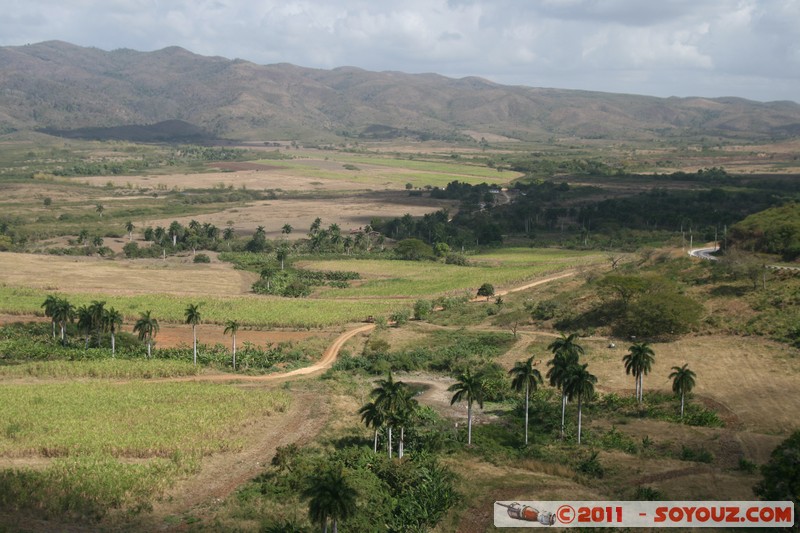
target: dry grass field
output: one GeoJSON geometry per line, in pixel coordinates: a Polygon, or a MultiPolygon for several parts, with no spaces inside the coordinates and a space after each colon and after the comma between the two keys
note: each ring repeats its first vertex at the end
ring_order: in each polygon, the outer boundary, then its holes
{"type": "Polygon", "coordinates": [[[257,274],[233,269],[229,263],[193,264],[191,258],[147,259],[132,261],[113,261],[95,257],[75,257],[6,253],[1,253],[0,258],[0,283],[9,286],[28,287],[68,293],[72,292],[128,295],[154,293],[193,296],[234,296],[249,293],[251,284],[257,279],[257,274]]]}
{"type": "Polygon", "coordinates": [[[337,223],[345,234],[351,230],[361,228],[370,223],[373,217],[384,218],[400,217],[407,214],[417,217],[445,207],[453,207],[453,202],[432,200],[425,198],[410,198],[406,192],[393,192],[317,198],[280,198],[273,200],[251,202],[246,206],[233,207],[213,213],[179,217],[171,217],[134,221],[140,228],[148,226],[168,226],[174,219],[186,226],[193,218],[202,223],[210,223],[224,229],[230,220],[237,234],[249,235],[253,233],[258,226],[264,226],[268,238],[274,239],[282,236],[281,229],[284,224],[290,224],[295,230],[289,235],[290,239],[304,237],[315,218],[321,218],[324,227],[337,223]]]}

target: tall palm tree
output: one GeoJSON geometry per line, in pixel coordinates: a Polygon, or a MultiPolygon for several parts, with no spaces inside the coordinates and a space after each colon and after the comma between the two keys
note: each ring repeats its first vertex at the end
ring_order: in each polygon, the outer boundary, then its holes
{"type": "Polygon", "coordinates": [[[89,340],[93,327],[93,314],[91,309],[87,306],[83,305],[77,309],[77,315],[78,321],[77,323],[78,331],[84,334],[85,338],[85,349],[87,349],[89,344],[89,340]]]}
{"type": "Polygon", "coordinates": [[[169,227],[169,234],[172,240],[172,246],[174,247],[176,246],[178,237],[182,234],[184,229],[180,223],[174,220],[169,227]]]}
{"type": "Polygon", "coordinates": [[[404,455],[404,429],[409,424],[416,412],[418,407],[418,403],[413,397],[411,390],[404,384],[400,389],[400,395],[397,410],[392,415],[392,424],[400,427],[400,437],[398,445],[398,458],[402,459],[404,455]]]}
{"type": "Polygon", "coordinates": [[[289,254],[289,250],[287,246],[279,246],[276,250],[276,259],[280,262],[281,270],[284,270],[284,261],[288,258],[289,254]]]}
{"type": "Polygon", "coordinates": [[[449,387],[447,391],[455,393],[451,399],[451,405],[466,400],[468,405],[468,445],[471,445],[472,415],[472,406],[474,402],[477,402],[480,408],[483,408],[483,401],[485,389],[483,380],[481,375],[477,374],[473,374],[471,370],[467,369],[464,373],[460,374],[457,378],[457,382],[449,387]]]}
{"type": "Polygon", "coordinates": [[[151,311],[149,310],[140,314],[139,318],[134,325],[133,331],[138,334],[139,340],[147,340],[147,357],[151,358],[151,349],[153,337],[158,333],[159,329],[158,321],[151,315],[151,311]]]}
{"type": "Polygon", "coordinates": [[[696,383],[696,374],[688,368],[688,363],[680,367],[676,366],[672,367],[672,372],[668,377],[673,380],[672,389],[675,394],[679,394],[681,398],[680,415],[682,420],[684,415],[685,395],[691,392],[696,383]]]}
{"type": "Polygon", "coordinates": [[[387,418],[386,413],[380,404],[372,400],[360,408],[358,412],[361,416],[361,419],[369,429],[369,427],[374,428],[374,452],[377,453],[378,439],[380,429],[386,422],[387,418]]]}
{"type": "Polygon", "coordinates": [[[94,330],[96,338],[97,346],[100,347],[102,334],[106,327],[105,316],[106,312],[105,305],[106,301],[99,301],[95,300],[88,306],[88,311],[91,315],[90,324],[91,329],[94,330]]]}
{"type": "Polygon", "coordinates": [[[112,358],[115,357],[115,334],[118,328],[122,325],[123,319],[122,314],[112,307],[106,311],[104,319],[107,328],[111,336],[111,340],[112,358]]]}
{"type": "Polygon", "coordinates": [[[654,351],[647,343],[642,342],[635,343],[629,347],[629,353],[623,357],[623,362],[625,366],[626,374],[632,374],[635,379],[635,392],[639,405],[643,400],[643,375],[647,375],[651,369],[654,361],[654,351]]]}
{"type": "Polygon", "coordinates": [[[584,350],[582,346],[578,344],[577,340],[578,338],[577,334],[573,333],[567,336],[564,332],[561,336],[548,345],[548,348],[554,355],[558,353],[564,353],[574,355],[576,359],[580,356],[584,354],[584,350]]]}
{"type": "Polygon", "coordinates": [[[233,370],[236,371],[236,335],[240,326],[239,322],[235,320],[229,320],[226,322],[226,326],[224,330],[224,334],[230,333],[232,336],[232,362],[233,370]]]}
{"type": "Polygon", "coordinates": [[[392,434],[394,422],[396,422],[396,414],[400,412],[407,397],[403,392],[407,385],[401,381],[394,381],[391,371],[386,378],[377,382],[377,387],[372,390],[371,395],[374,399],[374,403],[380,407],[385,413],[388,430],[388,454],[391,459],[392,456],[392,434]]]}
{"type": "Polygon", "coordinates": [[[565,381],[569,374],[569,370],[571,366],[578,364],[579,358],[577,351],[573,350],[567,350],[563,351],[555,351],[553,359],[548,362],[549,369],[546,375],[550,385],[561,390],[562,396],[561,424],[560,437],[564,439],[565,423],[565,414],[568,395],[565,388],[565,381]]]}
{"type": "Polygon", "coordinates": [[[228,247],[230,250],[230,241],[234,239],[235,235],[235,231],[232,226],[231,228],[230,226],[223,230],[222,236],[223,240],[228,242],[228,247]]]}
{"type": "Polygon", "coordinates": [[[535,392],[537,388],[537,384],[541,384],[543,381],[540,371],[534,368],[534,357],[531,357],[525,361],[520,361],[516,362],[513,368],[508,371],[512,378],[512,388],[520,393],[524,388],[525,394],[525,445],[528,446],[529,410],[529,398],[531,391],[535,392]]]}
{"type": "Polygon", "coordinates": [[[185,324],[191,324],[193,337],[193,363],[197,365],[197,345],[196,326],[201,322],[201,316],[199,310],[200,304],[190,304],[185,310],[185,324]]]}
{"type": "Polygon", "coordinates": [[[75,307],[64,298],[58,298],[57,303],[53,311],[53,319],[59,324],[60,330],[60,335],[63,346],[66,342],[66,324],[73,321],[75,317],[75,307]]]}
{"type": "Polygon", "coordinates": [[[293,227],[288,223],[287,223],[282,226],[281,233],[285,235],[289,235],[293,231],[293,227]]]}
{"type": "Polygon", "coordinates": [[[583,401],[590,401],[594,394],[594,385],[597,381],[597,378],[587,370],[588,364],[579,365],[577,364],[570,367],[564,383],[564,388],[571,399],[578,398],[578,444],[581,444],[582,414],[582,409],[583,401]]]}
{"type": "Polygon", "coordinates": [[[310,484],[303,492],[303,496],[309,498],[309,517],[313,522],[321,524],[323,533],[327,533],[328,521],[332,521],[333,533],[338,533],[338,521],[347,518],[355,513],[358,493],[349,483],[343,467],[337,464],[328,467],[313,477],[310,484]]]}
{"type": "Polygon", "coordinates": [[[129,237],[129,241],[132,241],[132,232],[135,228],[135,225],[131,222],[133,221],[130,221],[126,222],[125,228],[128,233],[129,237]]]}
{"type": "Polygon", "coordinates": [[[54,340],[56,337],[56,320],[55,315],[59,302],[59,298],[55,295],[48,295],[44,301],[41,306],[44,310],[45,316],[51,318],[52,328],[52,334],[54,340]]]}

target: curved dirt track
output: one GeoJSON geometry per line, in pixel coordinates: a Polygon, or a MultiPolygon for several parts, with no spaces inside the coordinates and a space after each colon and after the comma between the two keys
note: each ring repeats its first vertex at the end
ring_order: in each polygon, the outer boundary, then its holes
{"type": "Polygon", "coordinates": [[[374,328],[374,324],[367,324],[346,331],[339,335],[328,348],[324,351],[321,359],[312,365],[283,373],[254,376],[225,373],[148,380],[148,382],[185,382],[196,381],[219,382],[276,382],[298,377],[314,375],[330,368],[334,363],[343,345],[351,338],[361,333],[369,332],[374,328]]]}

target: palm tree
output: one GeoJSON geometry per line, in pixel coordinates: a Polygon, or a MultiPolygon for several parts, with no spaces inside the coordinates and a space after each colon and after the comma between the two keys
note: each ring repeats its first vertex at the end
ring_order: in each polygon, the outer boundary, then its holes
{"type": "Polygon", "coordinates": [[[400,413],[406,408],[405,404],[411,396],[406,393],[407,387],[405,383],[401,381],[394,381],[392,374],[390,372],[386,378],[377,382],[377,387],[372,390],[371,395],[374,399],[374,403],[385,413],[386,421],[388,428],[388,454],[391,459],[392,453],[392,437],[393,425],[400,420],[400,413]]]}
{"type": "Polygon", "coordinates": [[[118,327],[122,326],[123,318],[122,314],[112,307],[106,311],[104,320],[111,336],[111,340],[112,358],[115,357],[115,333],[118,327]]]}
{"type": "Polygon", "coordinates": [[[129,222],[126,222],[125,228],[128,233],[129,237],[129,241],[132,241],[132,232],[135,228],[134,223],[133,225],[132,221],[127,221],[129,222]]]}
{"type": "Polygon", "coordinates": [[[224,330],[224,334],[230,333],[232,336],[232,362],[233,370],[236,371],[236,334],[240,326],[239,322],[235,320],[229,320],[226,322],[226,326],[224,330]]]}
{"type": "Polygon", "coordinates": [[[89,348],[88,347],[90,334],[93,328],[93,314],[90,308],[84,305],[79,307],[77,311],[78,324],[77,322],[78,331],[85,335],[85,349],[89,348]]]}
{"type": "Polygon", "coordinates": [[[622,358],[625,366],[626,374],[632,374],[635,378],[635,389],[636,398],[641,406],[643,399],[643,375],[648,374],[654,361],[654,351],[647,343],[642,342],[635,343],[629,347],[629,353],[622,358]]]}
{"type": "Polygon", "coordinates": [[[102,204],[98,203],[97,205],[96,203],[96,212],[98,212],[101,219],[105,208],[104,207],[102,204]]]}
{"type": "Polygon", "coordinates": [[[51,318],[52,326],[52,331],[53,339],[57,338],[56,337],[56,320],[55,316],[56,310],[59,304],[59,298],[55,295],[48,295],[44,301],[41,306],[44,310],[45,316],[51,318]]]}
{"type": "Polygon", "coordinates": [[[578,400],[578,444],[581,443],[582,406],[583,400],[590,401],[594,394],[594,385],[597,381],[597,378],[587,370],[588,364],[579,365],[575,364],[570,367],[563,386],[566,391],[568,396],[573,400],[576,396],[578,400]]]}
{"type": "Polygon", "coordinates": [[[66,323],[74,321],[75,315],[75,307],[63,298],[58,298],[58,300],[53,311],[53,319],[59,324],[60,330],[60,335],[63,346],[66,342],[65,331],[66,333],[66,323]]]}
{"type": "Polygon", "coordinates": [[[546,375],[551,386],[561,389],[562,395],[562,404],[560,437],[564,439],[565,421],[565,413],[568,396],[564,386],[565,380],[569,374],[569,368],[573,365],[578,364],[580,354],[583,353],[583,348],[578,345],[574,342],[574,333],[567,338],[563,333],[562,336],[547,347],[553,351],[554,355],[553,359],[548,362],[549,369],[546,375]]]}
{"type": "Polygon", "coordinates": [[[386,421],[387,417],[385,412],[380,404],[372,400],[360,408],[358,412],[361,416],[361,420],[368,427],[374,428],[374,452],[377,453],[378,439],[379,431],[386,421]]]}
{"type": "Polygon", "coordinates": [[[513,368],[508,371],[512,378],[512,388],[519,392],[525,389],[525,445],[528,446],[529,408],[529,398],[531,390],[535,392],[537,388],[537,384],[541,384],[543,381],[541,374],[538,369],[533,368],[534,357],[531,357],[525,361],[518,361],[513,368]]]}
{"type": "Polygon", "coordinates": [[[193,337],[193,363],[197,365],[197,345],[196,326],[201,322],[201,316],[199,310],[200,304],[190,304],[185,310],[185,324],[191,324],[193,337]]]}
{"type": "Polygon", "coordinates": [[[301,494],[309,499],[309,516],[312,522],[321,524],[323,533],[327,533],[329,518],[332,522],[333,533],[338,533],[338,521],[347,518],[355,513],[358,493],[349,483],[342,466],[337,464],[328,467],[313,477],[308,487],[301,494]]]}
{"type": "Polygon", "coordinates": [[[151,348],[153,337],[159,332],[159,325],[157,320],[151,316],[151,311],[149,310],[140,314],[140,317],[135,324],[133,329],[134,333],[138,333],[139,340],[147,340],[147,355],[149,359],[151,356],[151,348]]]}
{"type": "Polygon", "coordinates": [[[403,383],[400,388],[397,408],[395,412],[391,414],[392,424],[400,427],[400,437],[398,445],[398,458],[402,459],[404,455],[404,430],[415,414],[418,407],[418,403],[413,397],[411,390],[403,383]]]}
{"type": "Polygon", "coordinates": [[[235,230],[230,226],[224,229],[223,232],[222,236],[223,240],[228,242],[228,247],[230,250],[230,241],[234,239],[235,235],[235,230]]]}
{"type": "Polygon", "coordinates": [[[561,353],[574,354],[577,358],[584,354],[584,348],[577,343],[577,334],[573,333],[568,336],[562,332],[561,336],[548,345],[548,349],[554,354],[561,353]]]}
{"type": "Polygon", "coordinates": [[[285,246],[281,246],[276,249],[276,259],[280,262],[281,270],[284,270],[284,262],[287,258],[289,254],[289,249],[285,246]]]}
{"type": "Polygon", "coordinates": [[[98,347],[100,347],[102,334],[106,327],[105,317],[106,313],[105,306],[106,301],[98,301],[94,300],[87,309],[91,316],[89,323],[90,323],[90,327],[95,333],[98,347]]]}
{"type": "Polygon", "coordinates": [[[183,228],[181,224],[177,221],[173,221],[169,227],[169,234],[172,239],[172,246],[175,247],[177,243],[178,236],[183,233],[183,228]]]}
{"type": "Polygon", "coordinates": [[[448,392],[455,392],[451,400],[451,405],[466,400],[468,405],[468,445],[471,445],[472,415],[472,406],[474,402],[477,402],[480,408],[483,408],[484,386],[483,380],[481,375],[472,373],[470,369],[468,369],[457,377],[457,382],[448,388],[448,392]]]}
{"type": "Polygon", "coordinates": [[[688,368],[688,363],[680,367],[676,366],[672,367],[672,372],[668,377],[673,380],[672,388],[673,392],[680,395],[681,399],[680,415],[682,421],[684,414],[685,395],[691,392],[696,383],[695,379],[696,375],[693,371],[688,368]]]}
{"type": "Polygon", "coordinates": [[[293,231],[293,227],[289,224],[287,223],[282,226],[281,233],[286,235],[288,236],[293,231]]]}
{"type": "Polygon", "coordinates": [[[321,220],[318,216],[312,223],[310,227],[309,234],[313,235],[317,234],[320,230],[321,226],[321,220]]]}

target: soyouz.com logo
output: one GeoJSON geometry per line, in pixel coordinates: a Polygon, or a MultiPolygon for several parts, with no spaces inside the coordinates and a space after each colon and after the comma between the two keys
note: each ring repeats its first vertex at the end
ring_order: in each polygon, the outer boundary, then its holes
{"type": "Polygon", "coordinates": [[[750,501],[658,501],[652,502],[630,501],[497,501],[494,506],[494,526],[499,527],[711,527],[791,527],[794,523],[794,507],[791,501],[770,502],[750,501]]]}

